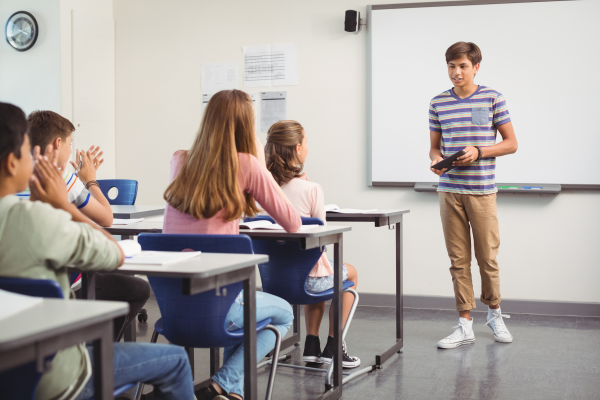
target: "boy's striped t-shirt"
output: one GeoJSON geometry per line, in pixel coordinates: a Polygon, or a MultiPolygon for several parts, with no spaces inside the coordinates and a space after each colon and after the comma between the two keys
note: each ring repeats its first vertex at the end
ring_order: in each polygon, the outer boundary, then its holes
{"type": "MultiPolygon", "coordinates": [[[[89,191],[85,187],[83,183],[76,173],[70,172],[66,169],[64,175],[63,173],[63,178],[67,187],[67,193],[69,201],[80,209],[86,206],[89,201],[90,195],[89,191]]],[[[24,191],[16,194],[21,199],[30,200],[30,190],[29,188],[24,191]]]]}
{"type": "MultiPolygon", "coordinates": [[[[496,141],[497,127],[511,121],[505,100],[500,92],[484,86],[479,86],[477,90],[469,97],[462,99],[455,95],[453,89],[447,90],[432,99],[429,108],[429,131],[442,132],[441,147],[443,156],[447,157],[469,146],[476,146],[485,147],[494,145],[496,141]]],[[[484,195],[496,193],[495,171],[496,157],[487,157],[475,162],[468,166],[454,168],[441,176],[439,180],[438,191],[474,195],[484,195]]]]}

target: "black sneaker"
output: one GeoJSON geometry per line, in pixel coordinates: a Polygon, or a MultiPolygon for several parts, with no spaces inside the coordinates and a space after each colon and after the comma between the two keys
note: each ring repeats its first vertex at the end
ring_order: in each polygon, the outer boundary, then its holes
{"type": "MultiPolygon", "coordinates": [[[[342,346],[342,357],[343,361],[342,364],[343,368],[354,368],[360,366],[360,359],[357,357],[353,357],[348,355],[345,341],[343,341],[342,346]]],[[[333,357],[333,352],[334,338],[328,335],[328,340],[324,350],[320,359],[322,363],[330,364],[333,357]]]]}
{"type": "Polygon", "coordinates": [[[305,341],[303,356],[303,362],[322,363],[320,360],[322,352],[321,354],[320,340],[318,336],[311,335],[307,335],[305,341]]]}

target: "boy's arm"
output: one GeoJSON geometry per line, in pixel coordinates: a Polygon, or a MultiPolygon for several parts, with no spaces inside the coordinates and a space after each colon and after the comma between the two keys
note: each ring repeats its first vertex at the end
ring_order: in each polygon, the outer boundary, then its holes
{"type": "MultiPolygon", "coordinates": [[[[482,154],[481,158],[494,157],[498,157],[515,153],[518,148],[518,144],[512,123],[513,122],[508,122],[497,127],[498,130],[503,139],[500,143],[486,147],[481,147],[482,154]]],[[[476,148],[471,146],[469,146],[464,149],[467,153],[456,160],[452,165],[463,166],[469,165],[476,160],[478,156],[478,152],[476,148]]]]}
{"type": "Polygon", "coordinates": [[[32,198],[49,204],[55,208],[64,210],[70,214],[73,221],[87,224],[102,234],[115,244],[119,251],[120,255],[119,267],[123,264],[125,257],[123,252],[111,235],[103,229],[90,222],[88,218],[79,211],[76,206],[69,202],[63,178],[57,167],[44,157],[39,157],[36,161],[34,172],[31,178],[30,187],[32,198]]]}
{"type": "MultiPolygon", "coordinates": [[[[85,206],[81,208],[81,212],[93,221],[102,226],[108,227],[112,225],[113,221],[113,214],[109,203],[98,186],[93,185],[88,188],[91,197],[85,206]]],[[[93,146],[86,152],[77,150],[76,161],[81,160],[81,169],[75,162],[70,162],[77,171],[79,177],[84,185],[91,181],[96,179],[96,172],[99,167],[105,160],[100,158],[103,153],[98,146],[93,146]]]]}
{"type": "Polygon", "coordinates": [[[431,160],[430,169],[433,173],[439,176],[446,172],[446,168],[440,170],[431,168],[435,164],[443,160],[443,156],[441,150],[441,137],[442,133],[440,132],[430,130],[430,150],[429,155],[431,160]]]}

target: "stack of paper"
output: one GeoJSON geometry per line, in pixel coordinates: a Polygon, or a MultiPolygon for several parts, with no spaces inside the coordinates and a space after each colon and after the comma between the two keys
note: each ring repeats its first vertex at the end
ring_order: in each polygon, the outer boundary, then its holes
{"type": "Polygon", "coordinates": [[[18,294],[2,290],[0,290],[0,320],[10,317],[43,302],[43,298],[39,297],[35,297],[18,294]]]}
{"type": "Polygon", "coordinates": [[[377,209],[352,209],[348,208],[342,209],[337,206],[338,205],[332,204],[328,204],[330,205],[325,205],[325,211],[328,212],[343,213],[352,214],[356,214],[369,213],[377,211],[377,209]]]}
{"type": "Polygon", "coordinates": [[[130,265],[167,265],[190,259],[198,256],[202,253],[200,251],[194,252],[177,252],[155,251],[143,251],[139,254],[125,259],[125,264],[130,265]]]}
{"type": "MultiPolygon", "coordinates": [[[[239,228],[244,229],[248,229],[252,230],[254,229],[277,230],[285,230],[281,225],[271,222],[267,220],[256,220],[258,221],[244,222],[240,222],[239,228]]],[[[317,225],[302,225],[299,230],[306,230],[317,225]]]]}
{"type": "Polygon", "coordinates": [[[113,218],[113,226],[116,225],[128,225],[140,222],[144,220],[144,218],[130,219],[123,219],[113,218]]]}

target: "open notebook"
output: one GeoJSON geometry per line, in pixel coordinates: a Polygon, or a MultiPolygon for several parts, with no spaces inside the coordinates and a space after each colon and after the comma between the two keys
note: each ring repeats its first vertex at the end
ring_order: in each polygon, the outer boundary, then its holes
{"type": "MultiPolygon", "coordinates": [[[[256,229],[277,230],[285,230],[281,225],[271,222],[267,220],[256,220],[258,221],[244,222],[240,222],[239,227],[241,229],[248,229],[252,230],[256,229]]],[[[310,229],[316,225],[301,225],[300,230],[310,229]]]]}
{"type": "Polygon", "coordinates": [[[325,205],[325,211],[328,212],[355,214],[368,213],[377,211],[377,209],[352,209],[348,208],[342,209],[337,206],[338,205],[332,204],[328,204],[330,205],[325,205]]]}
{"type": "MultiPolygon", "coordinates": [[[[18,294],[11,292],[0,290],[0,320],[10,317],[43,302],[43,298],[39,297],[35,297],[18,294]]],[[[36,323],[33,320],[32,323],[36,323]]]]}

